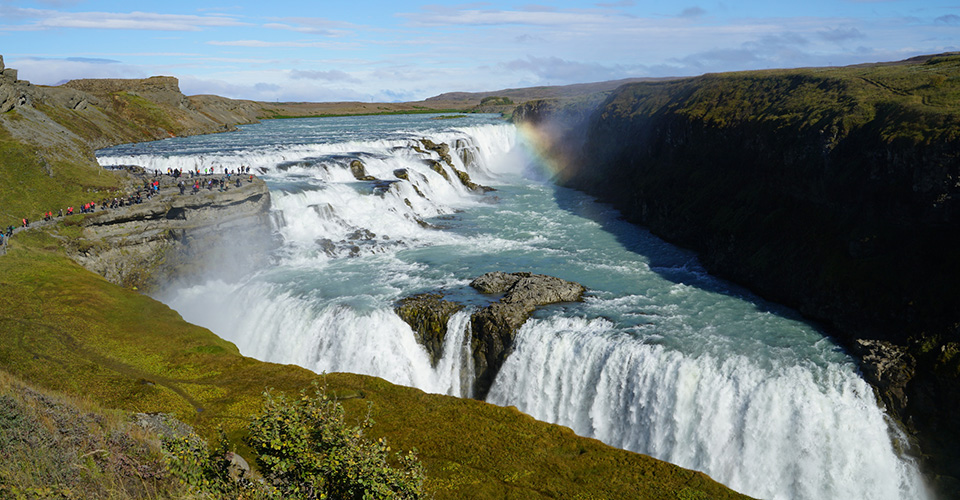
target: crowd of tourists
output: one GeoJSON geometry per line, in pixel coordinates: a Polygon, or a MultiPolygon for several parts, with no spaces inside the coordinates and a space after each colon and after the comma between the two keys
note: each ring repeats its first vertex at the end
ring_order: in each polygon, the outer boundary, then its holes
{"type": "MultiPolygon", "coordinates": [[[[198,194],[202,188],[211,191],[215,188],[220,192],[228,190],[232,182],[239,189],[242,185],[241,179],[246,177],[248,183],[253,183],[254,175],[250,173],[250,167],[242,166],[236,169],[223,169],[223,174],[216,174],[212,168],[189,170],[185,172],[179,169],[167,169],[166,173],[156,169],[150,178],[145,179],[135,192],[112,198],[104,198],[99,201],[89,201],[76,207],[72,206],[61,209],[55,214],[51,211],[42,213],[41,217],[45,222],[79,213],[93,213],[98,210],[116,209],[139,204],[159,194],[162,186],[171,182],[162,182],[165,177],[170,177],[176,184],[180,195],[185,195],[188,183],[184,181],[185,178],[194,179],[191,194],[198,194]]],[[[0,247],[4,247],[17,229],[13,224],[4,229],[0,226],[0,247]]],[[[30,228],[30,220],[24,216],[19,222],[20,228],[30,228]]]]}

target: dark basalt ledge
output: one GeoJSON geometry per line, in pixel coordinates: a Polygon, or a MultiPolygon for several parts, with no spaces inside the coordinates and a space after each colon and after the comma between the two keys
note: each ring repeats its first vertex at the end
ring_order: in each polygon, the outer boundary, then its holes
{"type": "MultiPolygon", "coordinates": [[[[491,272],[477,278],[469,285],[482,294],[503,294],[499,300],[471,314],[471,349],[474,366],[473,396],[481,400],[485,398],[500,368],[512,349],[517,331],[538,307],[556,303],[581,301],[586,288],[580,284],[555,277],[524,272],[515,273],[491,272]]],[[[436,365],[442,353],[447,322],[451,316],[466,306],[446,300],[439,294],[420,294],[400,300],[395,309],[398,315],[412,327],[417,335],[417,339],[430,353],[432,362],[436,365]]]]}
{"type": "Polygon", "coordinates": [[[425,347],[430,356],[432,365],[436,367],[442,354],[444,341],[447,331],[447,324],[451,316],[463,309],[463,305],[446,300],[439,294],[424,293],[401,299],[397,304],[395,310],[398,315],[413,328],[419,343],[425,347]]]}

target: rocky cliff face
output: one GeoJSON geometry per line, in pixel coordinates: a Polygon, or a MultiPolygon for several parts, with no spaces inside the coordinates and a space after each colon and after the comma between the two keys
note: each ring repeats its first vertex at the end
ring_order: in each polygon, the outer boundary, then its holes
{"type": "MultiPolygon", "coordinates": [[[[559,130],[547,152],[566,159],[565,183],[614,204],[630,220],[643,224],[664,238],[699,251],[704,264],[713,271],[816,319],[862,360],[864,376],[873,383],[888,410],[919,438],[929,472],[939,477],[943,491],[959,491],[955,478],[960,477],[960,296],[960,182],[960,110],[948,103],[955,90],[942,84],[960,75],[960,60],[954,55],[900,65],[814,73],[801,71],[707,76],[696,79],[621,87],[584,120],[559,130]]],[[[514,114],[528,125],[548,132],[557,125],[550,117],[570,115],[563,107],[531,104],[514,114]]]]}
{"type": "Polygon", "coordinates": [[[176,188],[138,204],[96,212],[85,217],[80,224],[82,234],[68,244],[69,253],[78,263],[117,284],[147,291],[156,291],[166,286],[194,282],[203,277],[217,276],[227,279],[238,276],[266,263],[271,250],[275,248],[269,217],[270,197],[265,182],[256,179],[223,192],[202,190],[197,194],[180,194],[176,188]]]}

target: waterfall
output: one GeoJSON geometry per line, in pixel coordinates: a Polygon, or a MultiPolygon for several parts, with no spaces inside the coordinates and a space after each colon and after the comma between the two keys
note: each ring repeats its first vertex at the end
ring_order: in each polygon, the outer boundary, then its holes
{"type": "Polygon", "coordinates": [[[878,499],[921,498],[924,490],[915,469],[906,465],[895,453],[882,411],[877,407],[872,390],[849,365],[778,364],[772,369],[760,367],[741,355],[722,360],[709,355],[691,357],[618,330],[607,320],[556,317],[528,322],[518,334],[515,352],[508,358],[487,398],[491,403],[514,406],[536,418],[568,426],[581,435],[595,437],[611,445],[643,453],[707,473],[735,489],[760,498],[783,499],[862,498],[878,499]]]}
{"type": "Polygon", "coordinates": [[[268,361],[296,364],[317,372],[345,371],[372,375],[430,392],[468,397],[473,378],[469,312],[481,303],[466,283],[486,271],[531,271],[583,282],[590,290],[586,303],[555,306],[537,312],[518,332],[514,348],[492,386],[488,402],[514,406],[536,418],[570,427],[579,434],[705,472],[741,492],[768,499],[926,498],[916,464],[897,456],[886,417],[850,359],[814,329],[706,275],[694,257],[618,220],[616,213],[584,196],[521,176],[537,169],[513,126],[473,117],[468,125],[453,126],[419,117],[367,117],[317,120],[280,120],[243,128],[240,132],[123,146],[99,152],[101,165],[135,164],[150,169],[232,169],[244,165],[260,172],[270,188],[277,235],[284,241],[270,266],[233,283],[208,277],[191,286],[165,291],[158,297],[192,321],[235,343],[244,354],[268,361]],[[435,367],[409,326],[392,311],[397,299],[438,290],[464,300],[468,307],[450,318],[441,356],[435,367]],[[457,170],[499,191],[485,194],[471,190],[460,181],[457,170]],[[449,145],[449,165],[437,152],[424,150],[421,139],[449,145]],[[358,159],[375,181],[356,180],[350,165],[358,159]]]}

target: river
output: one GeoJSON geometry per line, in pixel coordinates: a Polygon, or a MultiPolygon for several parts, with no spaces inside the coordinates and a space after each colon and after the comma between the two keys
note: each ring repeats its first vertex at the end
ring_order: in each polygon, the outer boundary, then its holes
{"type": "MultiPolygon", "coordinates": [[[[882,499],[927,498],[916,463],[895,453],[904,436],[891,425],[850,356],[792,311],[707,274],[693,253],[673,246],[620,219],[616,211],[583,194],[552,184],[552,165],[536,156],[526,137],[491,114],[444,118],[432,114],[264,121],[235,132],[118,146],[97,152],[101,165],[140,165],[150,169],[255,169],[271,188],[273,225],[283,241],[269,265],[232,282],[209,276],[188,287],[165,290],[156,296],[190,320],[235,343],[245,355],[268,361],[296,364],[320,373],[343,371],[373,375],[430,392],[469,397],[471,374],[466,343],[469,310],[452,317],[442,359],[434,366],[409,327],[392,311],[396,300],[416,293],[439,291],[468,302],[476,299],[468,281],[488,271],[528,271],[580,282],[588,288],[584,302],[553,305],[537,311],[518,333],[516,344],[486,397],[489,403],[514,406],[538,419],[568,426],[579,434],[704,472],[744,494],[769,499],[882,499]],[[438,163],[446,176],[431,167],[441,157],[423,148],[420,138],[449,145],[453,167],[468,173],[473,181],[497,189],[484,194],[466,189],[449,164],[438,163]],[[362,160],[367,175],[392,182],[357,181],[349,167],[354,160],[362,160]]],[[[244,252],[242,241],[229,251],[244,252]]]]}

